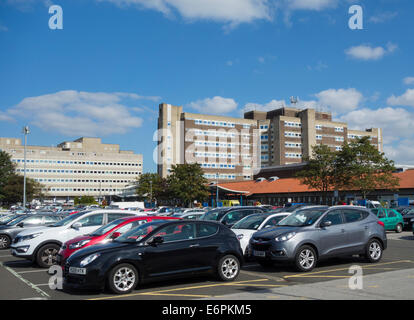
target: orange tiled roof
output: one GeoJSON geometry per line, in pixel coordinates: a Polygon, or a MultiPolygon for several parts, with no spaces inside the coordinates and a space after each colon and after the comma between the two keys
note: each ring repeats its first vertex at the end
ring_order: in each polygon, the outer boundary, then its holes
{"type": "MultiPolygon", "coordinates": [[[[287,178],[285,179],[281,179],[270,182],[267,179],[261,182],[257,182],[253,180],[239,182],[219,183],[219,186],[226,189],[239,192],[246,192],[246,195],[261,194],[284,193],[316,192],[318,190],[307,187],[307,185],[301,184],[299,179],[295,178],[287,178]]],[[[404,172],[393,174],[400,178],[400,186],[396,189],[414,189],[414,170],[407,170],[404,172]]]]}

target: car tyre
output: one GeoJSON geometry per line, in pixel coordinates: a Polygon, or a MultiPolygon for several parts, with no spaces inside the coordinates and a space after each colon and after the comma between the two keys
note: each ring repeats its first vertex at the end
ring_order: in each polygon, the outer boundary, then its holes
{"type": "Polygon", "coordinates": [[[397,224],[395,232],[397,233],[401,233],[403,230],[403,226],[400,222],[399,224],[397,224]]]}
{"type": "Polygon", "coordinates": [[[36,262],[39,266],[43,268],[47,268],[53,265],[57,264],[57,255],[59,251],[60,247],[59,245],[55,244],[46,244],[39,249],[36,255],[36,262]]]}
{"type": "Polygon", "coordinates": [[[133,291],[138,284],[139,280],[139,275],[137,269],[133,265],[125,263],[126,264],[121,264],[114,267],[110,272],[108,278],[108,286],[111,291],[116,294],[127,294],[133,291]]]}
{"type": "Polygon", "coordinates": [[[4,234],[0,235],[0,249],[8,249],[10,247],[11,241],[10,237],[7,235],[4,234]]]}
{"type": "Polygon", "coordinates": [[[368,262],[373,263],[379,262],[381,260],[383,251],[382,245],[377,239],[373,239],[368,242],[368,243],[366,247],[366,251],[365,256],[368,262]]]}
{"type": "Polygon", "coordinates": [[[223,257],[222,257],[219,262],[217,268],[218,278],[223,281],[232,281],[237,278],[238,275],[240,271],[240,262],[238,258],[236,256],[232,255],[227,255],[223,257]]]}
{"type": "Polygon", "coordinates": [[[317,261],[317,255],[315,249],[310,246],[306,245],[301,247],[300,247],[296,254],[295,259],[295,266],[298,271],[303,272],[308,272],[312,270],[313,270],[316,265],[317,261]]]}

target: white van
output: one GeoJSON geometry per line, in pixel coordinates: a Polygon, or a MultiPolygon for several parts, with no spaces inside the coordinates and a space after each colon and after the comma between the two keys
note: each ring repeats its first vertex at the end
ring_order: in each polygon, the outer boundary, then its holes
{"type": "Polygon", "coordinates": [[[13,256],[27,259],[37,263],[41,267],[49,267],[56,264],[56,257],[61,246],[65,242],[79,236],[91,233],[101,226],[123,217],[141,215],[147,215],[142,213],[123,210],[104,210],[99,210],[83,211],[68,216],[64,219],[54,224],[45,227],[31,228],[18,234],[15,238],[11,246],[11,252],[13,256]]]}
{"type": "Polygon", "coordinates": [[[142,209],[146,208],[145,207],[144,202],[140,202],[136,201],[134,202],[112,202],[110,203],[110,207],[115,208],[124,209],[124,210],[132,208],[137,209],[137,208],[142,209]]]}

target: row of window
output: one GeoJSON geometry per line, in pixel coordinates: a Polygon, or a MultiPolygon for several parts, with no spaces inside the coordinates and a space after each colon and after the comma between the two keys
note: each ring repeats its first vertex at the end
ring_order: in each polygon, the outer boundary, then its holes
{"type": "Polygon", "coordinates": [[[286,137],[301,137],[301,133],[299,132],[285,132],[284,135],[286,137]]]}
{"type": "MultiPolygon", "coordinates": [[[[142,173],[140,172],[135,172],[123,171],[119,172],[111,171],[99,171],[81,170],[77,170],[45,169],[26,169],[27,174],[28,173],[30,172],[35,173],[54,173],[75,174],[116,174],[121,175],[119,174],[130,175],[139,175],[142,173]]],[[[15,172],[19,172],[23,173],[26,171],[23,169],[17,168],[15,172]]]]}
{"type": "Polygon", "coordinates": [[[204,174],[204,177],[207,179],[218,179],[216,178],[220,179],[235,180],[236,178],[236,176],[235,175],[231,175],[221,174],[217,176],[217,174],[204,174]]]}
{"type": "MultiPolygon", "coordinates": [[[[58,160],[54,160],[32,159],[28,160],[27,158],[26,163],[38,163],[53,164],[80,165],[95,165],[126,166],[133,166],[140,167],[143,165],[140,163],[117,163],[107,162],[85,161],[80,161],[58,160]]],[[[23,163],[26,161],[23,159],[12,159],[12,162],[19,163],[23,163]]]]}
{"type": "Polygon", "coordinates": [[[35,181],[40,182],[51,182],[70,183],[77,183],[81,182],[85,183],[102,183],[100,182],[107,183],[130,183],[136,181],[134,180],[98,180],[82,179],[84,180],[78,179],[61,179],[57,178],[55,179],[49,178],[51,179],[41,178],[34,178],[35,181]]]}
{"type": "Polygon", "coordinates": [[[208,157],[206,158],[213,157],[220,158],[235,159],[236,157],[236,155],[234,154],[221,153],[205,152],[196,152],[194,153],[195,157],[208,157]]]}
{"type": "Polygon", "coordinates": [[[301,148],[302,146],[302,144],[300,143],[289,142],[285,142],[285,147],[290,148],[301,148]]]}
{"type": "Polygon", "coordinates": [[[81,192],[106,192],[114,192],[121,191],[121,189],[105,189],[87,188],[51,188],[50,191],[57,192],[68,192],[72,191],[81,192]]]}
{"type": "Polygon", "coordinates": [[[235,169],[236,166],[233,164],[226,164],[208,163],[203,163],[199,165],[203,168],[214,168],[231,169],[235,169]]]}
{"type": "Polygon", "coordinates": [[[294,122],[284,121],[284,125],[288,127],[299,127],[299,128],[301,127],[301,123],[297,122],[294,122]]]}
{"type": "Polygon", "coordinates": [[[189,130],[193,131],[196,136],[207,136],[233,138],[231,137],[241,136],[244,138],[250,138],[250,134],[243,134],[236,132],[232,131],[228,132],[220,130],[211,130],[205,131],[197,129],[191,129],[189,130]]]}
{"type": "MultiPolygon", "coordinates": [[[[203,120],[197,119],[193,121],[195,121],[195,124],[200,125],[217,126],[226,127],[235,128],[235,123],[230,122],[226,122],[210,120],[203,120]]],[[[246,126],[247,128],[251,127],[248,125],[243,125],[246,126]]]]}
{"type": "Polygon", "coordinates": [[[285,153],[285,157],[288,158],[302,158],[302,154],[294,153],[285,153]]]}

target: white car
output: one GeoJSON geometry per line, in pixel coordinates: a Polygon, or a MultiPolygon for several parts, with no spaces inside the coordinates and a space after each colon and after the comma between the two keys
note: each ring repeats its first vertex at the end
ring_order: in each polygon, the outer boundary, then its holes
{"type": "Polygon", "coordinates": [[[101,210],[82,211],[78,213],[70,215],[64,219],[52,225],[45,227],[31,228],[18,234],[15,238],[11,246],[11,252],[13,256],[27,259],[37,263],[41,267],[49,267],[56,264],[56,256],[62,244],[69,240],[82,235],[88,234],[100,227],[117,219],[128,216],[143,215],[147,215],[142,213],[122,210],[101,210]]]}
{"type": "Polygon", "coordinates": [[[278,213],[272,214],[260,213],[247,216],[239,221],[233,225],[231,229],[236,235],[239,241],[244,254],[246,255],[249,242],[252,235],[256,232],[264,228],[272,227],[276,226],[279,222],[291,213],[278,213]]]}

